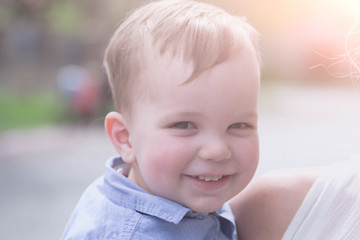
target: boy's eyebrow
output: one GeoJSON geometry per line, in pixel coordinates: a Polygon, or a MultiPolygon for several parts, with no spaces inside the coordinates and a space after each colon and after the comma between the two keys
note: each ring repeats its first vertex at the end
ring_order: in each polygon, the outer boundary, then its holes
{"type": "Polygon", "coordinates": [[[240,117],[255,118],[259,117],[258,116],[258,114],[255,110],[255,112],[251,111],[252,112],[247,112],[244,114],[239,114],[240,117]]]}
{"type": "Polygon", "coordinates": [[[258,118],[258,114],[257,111],[251,111],[247,112],[237,113],[235,112],[232,116],[232,120],[235,121],[247,121],[252,120],[250,121],[256,120],[256,122],[258,118]]]}
{"type": "MultiPolygon", "coordinates": [[[[160,118],[160,122],[168,122],[174,120],[179,120],[176,118],[197,118],[202,116],[202,114],[198,112],[185,111],[183,112],[178,112],[170,113],[165,115],[160,118]]],[[[237,118],[258,118],[258,114],[257,111],[252,111],[250,112],[242,113],[238,114],[234,114],[234,117],[237,118]]]]}
{"type": "Polygon", "coordinates": [[[201,115],[201,113],[197,112],[183,111],[185,112],[175,112],[167,114],[161,117],[160,120],[162,122],[167,122],[172,120],[176,118],[196,117],[200,117],[201,115]]]}

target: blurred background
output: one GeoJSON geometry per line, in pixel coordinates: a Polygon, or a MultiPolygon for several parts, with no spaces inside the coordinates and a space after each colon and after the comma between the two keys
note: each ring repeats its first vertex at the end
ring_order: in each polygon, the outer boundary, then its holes
{"type": "MultiPolygon", "coordinates": [[[[129,0],[76,1],[68,0],[0,0],[0,239],[59,239],[71,212],[86,186],[103,173],[105,160],[115,154],[103,129],[104,115],[113,108],[102,65],[103,53],[109,39],[118,24],[128,11],[139,5],[141,1],[129,0]]],[[[297,167],[318,166],[344,160],[359,152],[360,120],[360,109],[359,74],[352,61],[359,61],[360,29],[356,24],[360,15],[360,2],[356,0],[221,0],[206,1],[221,7],[236,15],[245,15],[250,23],[261,33],[261,45],[263,57],[263,72],[259,111],[259,126],[261,154],[259,169],[256,176],[275,169],[297,167]]]]}

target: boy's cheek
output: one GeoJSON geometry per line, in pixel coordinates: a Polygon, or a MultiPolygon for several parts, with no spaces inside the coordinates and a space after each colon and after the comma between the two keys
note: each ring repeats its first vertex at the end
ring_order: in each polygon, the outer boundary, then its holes
{"type": "Polygon", "coordinates": [[[168,141],[153,141],[157,143],[156,145],[149,146],[145,149],[141,155],[141,159],[137,159],[143,162],[141,164],[144,169],[142,170],[148,172],[149,176],[152,175],[158,178],[161,176],[170,175],[174,175],[182,171],[187,162],[192,160],[186,155],[186,147],[180,144],[175,143],[171,143],[168,141]]]}
{"type": "Polygon", "coordinates": [[[181,163],[185,162],[185,160],[181,160],[182,157],[183,159],[185,154],[181,155],[182,150],[174,146],[168,145],[164,145],[163,147],[159,147],[155,149],[150,149],[151,152],[150,152],[145,156],[149,165],[148,167],[152,168],[155,172],[157,170],[173,172],[175,168],[180,168],[181,163]]]}

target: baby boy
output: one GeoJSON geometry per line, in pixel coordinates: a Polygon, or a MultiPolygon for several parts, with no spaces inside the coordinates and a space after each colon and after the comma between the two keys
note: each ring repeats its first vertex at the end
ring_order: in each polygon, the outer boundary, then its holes
{"type": "Polygon", "coordinates": [[[207,4],[192,1],[164,0],[147,4],[134,11],[117,29],[107,48],[104,62],[116,109],[105,117],[105,126],[109,137],[119,156],[107,160],[105,175],[88,187],[75,209],[61,239],[236,239],[236,227],[228,201],[244,189],[254,175],[258,161],[257,104],[260,71],[257,53],[257,32],[242,18],[233,16],[221,9],[207,4]]]}

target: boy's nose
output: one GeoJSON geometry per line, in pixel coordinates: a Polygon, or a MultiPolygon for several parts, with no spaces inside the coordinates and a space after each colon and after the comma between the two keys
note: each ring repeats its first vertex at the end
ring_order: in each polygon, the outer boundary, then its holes
{"type": "Polygon", "coordinates": [[[215,139],[217,140],[211,140],[206,142],[201,148],[199,152],[199,157],[204,160],[208,160],[219,161],[230,159],[232,155],[230,148],[226,142],[220,139],[215,139]]]}

